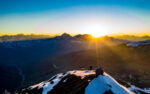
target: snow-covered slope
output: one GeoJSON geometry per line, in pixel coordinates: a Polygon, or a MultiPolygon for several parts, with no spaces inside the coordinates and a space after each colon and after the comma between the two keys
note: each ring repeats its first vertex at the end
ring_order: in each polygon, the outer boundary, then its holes
{"type": "Polygon", "coordinates": [[[104,94],[108,93],[119,94],[135,94],[129,90],[125,87],[120,84],[114,79],[110,76],[108,74],[104,73],[104,75],[100,75],[96,78],[91,81],[87,87],[85,91],[85,94],[104,94]]]}
{"type": "MultiPolygon", "coordinates": [[[[95,71],[93,70],[76,70],[72,71],[69,71],[65,73],[61,73],[54,76],[49,79],[49,80],[41,82],[41,83],[28,87],[12,93],[19,94],[150,94],[150,91],[145,89],[141,89],[132,85],[130,86],[132,87],[125,87],[117,82],[116,80],[106,73],[103,75],[96,76],[95,71]]],[[[7,92],[5,92],[5,94],[9,93],[7,92]]]]}
{"type": "MultiPolygon", "coordinates": [[[[36,85],[34,85],[30,87],[29,88],[33,89],[37,87],[39,88],[37,89],[41,89],[42,88],[43,89],[42,94],[46,94],[52,90],[53,88],[54,90],[54,86],[56,86],[62,79],[63,78],[68,75],[71,74],[71,75],[75,75],[81,77],[81,79],[84,79],[87,75],[91,75],[95,73],[92,71],[70,71],[64,74],[61,73],[56,75],[57,76],[54,76],[50,79],[47,81],[40,83],[36,85]]],[[[67,82],[67,78],[65,79],[63,79],[63,83],[66,83],[67,82]]]]}

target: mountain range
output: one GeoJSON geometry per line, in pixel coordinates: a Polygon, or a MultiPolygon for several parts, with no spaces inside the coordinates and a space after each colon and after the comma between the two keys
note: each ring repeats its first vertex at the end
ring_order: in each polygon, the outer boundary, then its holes
{"type": "Polygon", "coordinates": [[[127,40],[119,39],[107,36],[95,39],[93,39],[91,35],[77,35],[72,37],[68,34],[64,33],[63,35],[50,38],[36,39],[27,40],[13,41],[4,41],[0,42],[0,83],[2,83],[0,87],[0,91],[2,92],[6,89],[9,91],[19,90],[26,87],[31,86],[35,84],[48,79],[54,75],[61,72],[66,72],[72,70],[88,69],[90,65],[95,69],[99,67],[103,67],[107,73],[111,75],[118,81],[130,83],[140,88],[150,88],[150,72],[149,68],[150,64],[149,65],[150,47],[149,40],[135,42],[127,40]]]}

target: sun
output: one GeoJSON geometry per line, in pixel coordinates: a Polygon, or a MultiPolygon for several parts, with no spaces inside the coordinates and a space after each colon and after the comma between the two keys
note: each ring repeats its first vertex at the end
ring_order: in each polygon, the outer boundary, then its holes
{"type": "Polygon", "coordinates": [[[91,35],[96,38],[99,37],[105,36],[109,33],[100,31],[98,32],[97,30],[96,32],[92,32],[91,35]]]}
{"type": "Polygon", "coordinates": [[[83,33],[85,34],[89,34],[96,38],[96,37],[100,37],[108,35],[109,34],[108,30],[109,31],[108,27],[103,25],[95,24],[92,24],[88,25],[84,28],[83,33]]]}

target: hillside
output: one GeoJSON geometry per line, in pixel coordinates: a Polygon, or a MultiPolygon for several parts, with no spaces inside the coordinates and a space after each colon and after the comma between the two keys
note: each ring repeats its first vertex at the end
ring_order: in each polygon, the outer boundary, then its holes
{"type": "MultiPolygon", "coordinates": [[[[16,91],[10,93],[11,94],[15,93],[16,94],[53,94],[136,94],[146,94],[150,93],[149,91],[145,89],[141,89],[133,85],[128,85],[126,84],[127,87],[124,86],[118,83],[116,80],[106,73],[99,75],[96,74],[94,70],[72,70],[74,71],[69,71],[65,73],[60,73],[50,78],[49,80],[41,82],[41,83],[16,91]]],[[[6,94],[10,92],[6,90],[4,94],[6,94]]],[[[125,83],[124,84],[125,86],[125,83]]]]}

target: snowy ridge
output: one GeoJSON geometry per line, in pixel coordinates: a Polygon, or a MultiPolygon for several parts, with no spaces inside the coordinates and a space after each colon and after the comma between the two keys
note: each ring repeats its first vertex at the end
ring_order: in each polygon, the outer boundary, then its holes
{"type": "Polygon", "coordinates": [[[73,94],[71,93],[76,94],[150,94],[150,90],[148,89],[142,89],[137,87],[133,85],[129,85],[131,86],[127,88],[120,84],[112,77],[106,73],[103,75],[96,76],[95,71],[93,70],[72,70],[74,71],[69,71],[65,73],[61,73],[54,76],[49,79],[49,80],[41,82],[42,83],[37,84],[21,90],[20,91],[16,91],[15,94],[73,94]]]}
{"type": "MultiPolygon", "coordinates": [[[[83,79],[84,77],[88,75],[95,74],[95,72],[93,71],[80,71],[82,70],[78,71],[74,70],[76,71],[70,71],[64,74],[62,73],[58,74],[54,76],[48,80],[44,82],[42,82],[38,84],[28,87],[32,89],[33,89],[37,87],[39,88],[37,89],[43,88],[42,94],[46,94],[51,90],[52,90],[54,86],[58,84],[61,79],[67,75],[70,74],[74,75],[79,76],[83,79]]],[[[66,79],[63,81],[66,82],[65,80],[68,80],[66,79]]]]}

